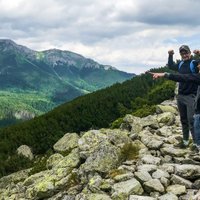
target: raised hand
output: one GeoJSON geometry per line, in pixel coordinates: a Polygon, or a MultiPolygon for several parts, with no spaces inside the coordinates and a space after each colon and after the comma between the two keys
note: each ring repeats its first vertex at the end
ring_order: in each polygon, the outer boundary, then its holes
{"type": "Polygon", "coordinates": [[[200,50],[194,50],[193,53],[197,55],[200,55],[200,50]]]}
{"type": "Polygon", "coordinates": [[[169,51],[168,49],[168,54],[171,55],[175,54],[174,53],[174,50],[170,49],[169,51]]]}

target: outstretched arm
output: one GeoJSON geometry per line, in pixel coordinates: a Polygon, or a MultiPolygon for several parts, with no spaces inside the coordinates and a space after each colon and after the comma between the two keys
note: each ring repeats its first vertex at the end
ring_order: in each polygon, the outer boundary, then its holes
{"type": "Polygon", "coordinates": [[[165,73],[155,73],[149,72],[155,80],[156,79],[162,77],[166,78],[170,80],[172,80],[178,82],[188,82],[195,83],[199,85],[200,85],[200,73],[194,74],[181,74],[177,73],[179,74],[165,73]]]}

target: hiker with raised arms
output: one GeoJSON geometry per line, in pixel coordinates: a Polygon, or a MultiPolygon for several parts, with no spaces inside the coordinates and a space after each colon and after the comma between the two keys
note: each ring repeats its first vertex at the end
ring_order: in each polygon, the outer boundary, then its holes
{"type": "MultiPolygon", "coordinates": [[[[191,132],[193,143],[192,149],[196,149],[196,146],[193,123],[194,123],[193,117],[194,113],[194,108],[193,103],[194,105],[195,98],[197,91],[198,86],[195,82],[191,82],[185,81],[179,83],[177,99],[177,104],[180,115],[180,118],[182,127],[183,139],[181,143],[177,145],[177,147],[184,148],[188,147],[189,145],[189,131],[191,132]]],[[[198,62],[197,60],[193,60],[192,57],[190,49],[187,45],[183,45],[179,48],[179,52],[182,60],[176,63],[173,60],[174,51],[169,49],[168,54],[169,54],[168,61],[168,67],[173,70],[177,71],[181,74],[195,74],[199,72],[198,66],[198,62]]]]}
{"type": "MultiPolygon", "coordinates": [[[[183,74],[177,73],[179,74],[173,73],[157,73],[149,72],[153,77],[155,79],[163,77],[177,82],[189,84],[194,84],[199,86],[197,92],[197,96],[196,94],[194,105],[193,103],[194,113],[194,117],[193,115],[194,122],[193,126],[194,130],[193,135],[194,133],[193,140],[194,140],[193,142],[195,145],[193,149],[191,149],[195,152],[200,153],[200,73],[195,73],[183,74]]],[[[200,55],[200,51],[196,50],[195,49],[194,53],[200,55]]],[[[197,68],[200,70],[200,64],[198,64],[197,68]]]]}

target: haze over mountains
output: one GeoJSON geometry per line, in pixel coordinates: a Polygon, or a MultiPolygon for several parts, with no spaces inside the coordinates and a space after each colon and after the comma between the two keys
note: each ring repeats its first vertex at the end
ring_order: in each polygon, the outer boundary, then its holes
{"type": "Polygon", "coordinates": [[[26,119],[41,114],[50,110],[61,103],[69,101],[81,95],[86,94],[111,85],[117,82],[122,82],[136,75],[120,71],[111,66],[99,64],[93,60],[69,51],[64,51],[57,49],[53,49],[42,51],[35,51],[23,46],[17,44],[11,40],[1,39],[0,42],[0,105],[1,109],[0,114],[0,119],[11,118],[26,119]]]}

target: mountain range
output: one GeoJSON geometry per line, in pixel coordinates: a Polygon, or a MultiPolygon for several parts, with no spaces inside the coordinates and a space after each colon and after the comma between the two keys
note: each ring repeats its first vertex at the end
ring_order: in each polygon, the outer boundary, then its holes
{"type": "Polygon", "coordinates": [[[18,45],[14,41],[6,39],[1,39],[0,42],[0,105],[1,110],[0,113],[0,118],[4,125],[6,122],[4,120],[28,119],[44,113],[61,104],[69,101],[77,97],[106,87],[118,82],[122,82],[135,76],[136,75],[120,71],[113,67],[108,65],[102,65],[91,59],[83,57],[83,56],[73,52],[56,49],[52,49],[43,51],[35,51],[24,46],[18,45]]]}

